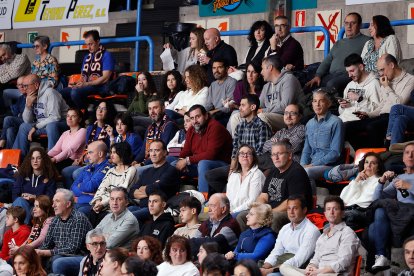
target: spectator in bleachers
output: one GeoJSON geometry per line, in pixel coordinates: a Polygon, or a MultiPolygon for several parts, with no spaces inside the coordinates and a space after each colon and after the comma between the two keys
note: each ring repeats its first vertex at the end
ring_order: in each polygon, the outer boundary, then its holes
{"type": "Polygon", "coordinates": [[[208,94],[208,87],[207,76],[205,70],[199,65],[195,64],[190,66],[186,69],[184,74],[187,90],[179,92],[172,103],[166,107],[166,113],[171,120],[176,120],[182,118],[185,112],[189,111],[189,110],[193,105],[198,104],[204,106],[206,106],[208,94]]]}
{"type": "Polygon", "coordinates": [[[56,217],[53,219],[46,236],[45,240],[39,249],[36,249],[37,254],[42,257],[50,257],[52,272],[57,274],[61,274],[58,260],[66,256],[76,254],[80,254],[84,246],[87,232],[91,230],[92,226],[86,217],[81,213],[74,209],[74,197],[71,191],[64,189],[58,189],[53,199],[53,206],[56,217]]]}
{"type": "Polygon", "coordinates": [[[234,251],[230,251],[225,254],[226,259],[239,261],[245,259],[251,259],[255,261],[261,260],[269,254],[276,240],[276,235],[270,226],[272,222],[272,209],[270,205],[256,202],[253,202],[248,205],[249,211],[247,215],[247,225],[250,228],[240,234],[239,241],[234,251]]]}
{"type": "Polygon", "coordinates": [[[242,119],[239,113],[239,110],[241,99],[249,94],[254,94],[260,96],[262,90],[265,83],[261,74],[261,68],[260,64],[252,63],[248,63],[246,72],[244,75],[242,80],[237,82],[235,89],[233,93],[233,102],[229,102],[229,107],[234,110],[230,117],[227,128],[233,138],[237,126],[242,120],[242,119]]]}
{"type": "Polygon", "coordinates": [[[181,201],[179,205],[179,209],[180,213],[179,216],[181,223],[185,223],[185,225],[176,229],[173,235],[183,236],[187,238],[192,238],[195,234],[201,224],[200,223],[198,217],[201,212],[202,208],[201,203],[198,199],[192,196],[188,196],[181,201]]]}
{"type": "Polygon", "coordinates": [[[374,200],[374,193],[378,183],[378,179],[383,175],[385,169],[382,161],[379,155],[373,152],[367,152],[361,160],[358,166],[359,172],[356,178],[352,180],[349,184],[345,186],[340,195],[345,204],[345,221],[347,225],[354,229],[360,229],[366,227],[369,220],[366,214],[366,210],[374,200]]]}
{"type": "Polygon", "coordinates": [[[216,242],[206,242],[202,244],[201,243],[197,256],[197,260],[199,265],[202,266],[202,264],[204,260],[207,256],[208,255],[212,253],[217,253],[218,251],[218,243],[216,242]]]}
{"type": "MultiPolygon", "coordinates": [[[[229,275],[230,263],[225,259],[224,255],[217,252],[212,252],[207,255],[204,259],[202,263],[201,268],[202,275],[207,275],[224,276],[229,275]]],[[[261,274],[247,274],[246,271],[241,271],[241,274],[237,271],[234,272],[239,274],[236,275],[238,276],[249,275],[255,276],[259,276],[261,274]]]]}
{"type": "Polygon", "coordinates": [[[60,92],[68,103],[74,104],[77,108],[84,108],[88,105],[87,96],[94,93],[98,93],[105,96],[108,82],[110,79],[114,70],[115,61],[114,60],[111,53],[104,48],[100,43],[100,36],[98,30],[89,30],[83,36],[89,51],[89,54],[85,56],[82,64],[82,68],[81,72],[82,78],[78,83],[69,83],[69,87],[63,89],[60,92]]]}
{"type": "Polygon", "coordinates": [[[165,248],[164,255],[165,260],[162,264],[158,265],[158,276],[180,276],[185,275],[192,276],[196,276],[200,274],[197,268],[191,261],[191,249],[189,240],[187,238],[179,236],[172,236],[168,241],[165,248]]]}
{"type": "Polygon", "coordinates": [[[272,55],[263,59],[261,73],[264,79],[268,83],[264,85],[260,98],[260,103],[259,118],[261,119],[271,127],[274,132],[285,127],[283,117],[284,109],[290,104],[298,103],[302,90],[300,83],[291,71],[282,71],[283,66],[280,58],[276,55],[272,55]]]}
{"type": "Polygon", "coordinates": [[[275,135],[265,142],[263,146],[263,154],[258,157],[258,165],[261,170],[265,170],[270,169],[274,166],[271,157],[271,152],[272,144],[277,142],[283,140],[287,139],[292,146],[293,160],[297,162],[300,162],[301,155],[305,138],[305,126],[300,123],[303,115],[303,110],[301,106],[296,104],[290,104],[285,108],[283,118],[286,127],[276,132],[275,135]]]}
{"type": "Polygon", "coordinates": [[[332,273],[336,275],[342,274],[345,275],[353,275],[358,254],[358,249],[360,242],[354,231],[346,225],[342,219],[344,212],[344,203],[338,196],[328,196],[324,202],[324,213],[329,223],[329,227],[325,228],[322,234],[316,242],[315,254],[310,261],[306,269],[300,269],[294,266],[287,264],[283,264],[280,270],[283,275],[295,276],[298,275],[322,275],[332,273]]]}
{"type": "Polygon", "coordinates": [[[232,109],[229,105],[233,100],[233,93],[237,82],[233,77],[228,76],[227,71],[229,67],[225,60],[217,59],[213,60],[212,69],[215,81],[213,81],[208,89],[208,93],[206,107],[211,117],[215,119],[225,126],[226,126],[231,114],[232,109]]]}
{"type": "Polygon", "coordinates": [[[5,87],[8,82],[21,76],[30,74],[30,62],[26,54],[14,54],[9,44],[0,44],[0,88],[1,90],[5,87]]]}
{"type": "Polygon", "coordinates": [[[94,216],[94,217],[98,216],[96,220],[98,224],[101,219],[106,215],[106,211],[110,200],[110,190],[116,187],[123,187],[128,190],[131,185],[137,181],[136,174],[136,169],[131,164],[132,160],[132,154],[130,145],[124,141],[111,146],[110,157],[111,163],[116,166],[110,169],[109,169],[99,186],[92,200],[91,199],[89,210],[81,209],[81,211],[88,215],[94,216]],[[93,212],[90,211],[92,207],[93,212]]]}
{"type": "Polygon", "coordinates": [[[256,150],[251,146],[243,143],[237,151],[235,158],[237,158],[236,164],[234,168],[228,176],[226,193],[230,202],[230,210],[234,218],[236,218],[238,213],[248,209],[249,205],[254,202],[259,195],[263,188],[265,176],[258,167],[257,164],[258,160],[256,150]]]}
{"type": "MultiPolygon", "coordinates": [[[[287,199],[292,195],[303,195],[306,200],[308,210],[312,208],[312,193],[309,179],[304,169],[295,161],[293,161],[292,146],[286,139],[272,144],[271,155],[274,166],[267,176],[262,191],[255,201],[257,202],[269,204],[272,208],[273,212],[273,217],[272,228],[277,234],[284,225],[289,222],[288,217],[286,212],[287,208],[287,199]]],[[[242,230],[246,230],[246,211],[238,213],[237,220],[242,230]]]]}
{"type": "Polygon", "coordinates": [[[82,259],[80,263],[79,271],[81,275],[89,276],[93,276],[98,275],[99,270],[106,253],[107,249],[106,244],[106,238],[102,230],[98,229],[93,229],[87,233],[86,238],[86,247],[90,253],[84,257],[82,259]]]}
{"type": "Polygon", "coordinates": [[[242,260],[237,262],[234,268],[234,276],[241,276],[248,275],[255,276],[259,276],[262,274],[261,273],[257,264],[254,260],[250,259],[244,259],[242,260]]]}
{"type": "Polygon", "coordinates": [[[398,63],[394,56],[388,54],[384,54],[379,59],[377,64],[380,77],[380,82],[381,86],[380,91],[380,95],[381,101],[377,108],[370,112],[358,112],[357,116],[362,120],[348,122],[345,124],[346,132],[346,140],[350,142],[355,148],[364,147],[382,147],[384,144],[384,139],[389,118],[389,113],[393,105],[398,104],[406,104],[409,102],[410,94],[414,89],[414,76],[408,73],[398,66],[398,63]],[[359,134],[361,132],[367,132],[367,137],[361,141],[359,134]]]}
{"type": "MultiPolygon", "coordinates": [[[[24,102],[21,98],[22,95],[26,95],[26,93],[22,86],[23,82],[25,76],[23,75],[19,77],[18,77],[16,81],[16,88],[18,89],[12,88],[8,88],[3,90],[3,99],[4,107],[7,109],[11,108],[10,109],[11,113],[14,115],[18,112],[20,107],[24,109],[25,100],[25,96],[24,98],[24,102]]],[[[22,110],[21,113],[23,112],[22,110]]]]}
{"type": "Polygon", "coordinates": [[[24,220],[26,216],[24,208],[17,206],[12,206],[7,209],[6,214],[6,226],[8,229],[4,234],[2,247],[0,253],[0,258],[4,260],[9,262],[12,257],[11,251],[9,250],[15,246],[20,246],[26,241],[30,234],[31,230],[30,226],[24,224],[24,220]]]}
{"type": "Polygon", "coordinates": [[[59,65],[57,59],[48,52],[50,44],[50,40],[48,36],[38,36],[34,38],[33,47],[35,51],[35,58],[31,66],[31,73],[39,76],[42,81],[48,81],[52,82],[54,87],[57,87],[59,83],[59,65]]]}
{"type": "Polygon", "coordinates": [[[304,63],[303,50],[301,44],[291,35],[290,30],[291,25],[290,24],[288,17],[281,15],[275,17],[274,21],[275,33],[270,39],[270,47],[267,53],[267,55],[277,54],[280,58],[284,69],[289,71],[300,70],[304,69],[304,63]]]}
{"type": "Polygon", "coordinates": [[[132,241],[131,251],[136,253],[138,257],[142,259],[143,260],[149,260],[153,262],[158,265],[162,263],[163,262],[162,255],[162,251],[163,249],[161,243],[158,239],[151,236],[142,236],[132,241]]]}
{"type": "Polygon", "coordinates": [[[16,175],[16,180],[13,184],[12,194],[13,206],[20,206],[25,209],[26,215],[25,224],[29,224],[31,217],[31,213],[35,199],[40,195],[45,195],[52,199],[56,191],[56,180],[59,174],[51,160],[43,148],[36,147],[31,149],[29,153],[23,161],[16,175]]]}
{"type": "Polygon", "coordinates": [[[34,249],[28,246],[26,246],[19,249],[13,257],[13,261],[12,261],[15,272],[15,275],[20,276],[30,275],[43,276],[48,275],[42,267],[41,261],[38,255],[34,249]]]}
{"type": "Polygon", "coordinates": [[[165,106],[167,106],[173,102],[176,96],[180,91],[184,91],[185,89],[184,81],[183,81],[181,73],[177,71],[173,70],[172,71],[168,71],[163,77],[161,85],[161,90],[159,94],[159,97],[163,99],[165,102],[165,106]]]}
{"type": "Polygon", "coordinates": [[[312,187],[312,191],[315,196],[316,192],[316,179],[323,177],[324,171],[331,168],[340,161],[340,159],[344,143],[344,127],[342,121],[336,116],[329,111],[331,104],[331,100],[324,87],[314,92],[313,93],[312,107],[316,115],[306,124],[305,142],[300,162],[305,169],[310,179],[312,187]]]}
{"type": "Polygon", "coordinates": [[[141,260],[143,259],[136,257],[138,256],[129,256],[122,265],[121,270],[121,275],[129,275],[138,276],[142,275],[151,276],[157,276],[158,271],[157,266],[158,265],[149,260],[141,260]]]}
{"type": "Polygon", "coordinates": [[[374,220],[369,227],[369,239],[374,251],[368,253],[375,253],[375,262],[371,269],[376,270],[382,270],[390,265],[388,250],[387,248],[391,242],[395,247],[400,247],[405,237],[414,234],[412,227],[414,212],[414,143],[410,143],[405,146],[403,153],[403,161],[406,167],[404,174],[397,175],[392,171],[387,171],[379,178],[373,199],[379,199],[370,206],[375,212],[374,220]],[[388,181],[389,185],[385,185],[388,181]]]}
{"type": "Polygon", "coordinates": [[[287,213],[290,223],[283,226],[279,233],[273,249],[268,256],[267,256],[261,269],[262,275],[280,276],[279,269],[281,265],[285,264],[300,268],[311,258],[315,249],[316,240],[319,238],[320,234],[319,230],[306,216],[308,210],[307,208],[307,204],[303,196],[297,195],[291,195],[287,200],[287,213]]]}
{"type": "Polygon", "coordinates": [[[219,249],[220,253],[225,254],[236,247],[240,233],[240,228],[236,220],[230,215],[230,203],[226,195],[221,193],[215,193],[209,199],[208,206],[209,212],[208,210],[209,219],[203,222],[196,233],[194,238],[190,239],[191,245],[192,255],[196,256],[200,246],[206,242],[216,242],[220,245],[219,249]]]}
{"type": "Polygon", "coordinates": [[[128,250],[124,248],[115,248],[107,251],[99,271],[98,275],[103,276],[109,276],[122,275],[121,270],[122,265],[124,262],[129,256],[128,250]]]}
{"type": "Polygon", "coordinates": [[[76,201],[75,208],[84,213],[87,213],[87,211],[90,207],[89,202],[93,199],[94,195],[106,174],[111,167],[111,165],[107,159],[107,155],[108,149],[105,143],[101,141],[96,141],[89,144],[87,150],[89,164],[83,168],[79,175],[74,182],[71,187],[71,189],[74,194],[76,201]],[[86,211],[82,210],[85,208],[87,209],[86,211]]]}
{"type": "Polygon", "coordinates": [[[128,191],[123,187],[115,187],[111,189],[109,207],[110,205],[110,211],[96,227],[96,229],[101,229],[106,237],[106,242],[107,248],[123,247],[128,248],[131,246],[131,241],[139,234],[139,226],[138,222],[131,212],[127,208],[128,202],[128,191]]]}
{"type": "Polygon", "coordinates": [[[178,130],[173,138],[174,139],[171,139],[167,146],[167,149],[170,153],[170,148],[183,148],[185,143],[186,134],[189,129],[192,125],[190,117],[188,112],[187,111],[184,115],[184,128],[178,130]]]}
{"type": "Polygon", "coordinates": [[[391,107],[386,135],[386,144],[395,145],[393,144],[401,143],[405,141],[405,133],[408,128],[412,128],[414,120],[414,107],[406,105],[400,104],[396,104],[391,107]]]}
{"type": "Polygon", "coordinates": [[[142,171],[151,166],[152,162],[150,158],[150,151],[149,153],[150,144],[155,140],[162,140],[166,146],[174,136],[178,129],[177,125],[165,114],[164,100],[160,98],[153,97],[148,100],[148,109],[149,117],[152,123],[148,127],[145,132],[144,137],[143,145],[140,150],[133,163],[138,169],[139,175],[142,171]]]}
{"type": "Polygon", "coordinates": [[[62,124],[67,112],[68,107],[61,95],[46,82],[40,82],[40,78],[36,75],[31,74],[25,77],[23,83],[23,87],[27,92],[25,109],[22,116],[24,121],[19,128],[16,139],[13,145],[13,148],[21,150],[23,157],[29,152],[29,143],[33,140],[34,135],[47,134],[48,144],[48,150],[52,149],[60,137],[59,126],[62,124]]]}
{"type": "Polygon", "coordinates": [[[166,203],[167,197],[162,191],[158,189],[153,191],[148,198],[148,206],[149,212],[152,218],[144,224],[138,236],[143,236],[148,235],[158,239],[162,244],[164,246],[168,238],[173,234],[174,230],[174,219],[169,212],[164,212],[166,207],[166,203]]]}
{"type": "Polygon", "coordinates": [[[125,142],[129,144],[132,152],[133,158],[137,158],[138,155],[142,147],[146,147],[143,144],[142,138],[137,134],[133,132],[133,120],[131,116],[126,113],[118,113],[115,117],[114,121],[116,132],[115,134],[113,127],[109,125],[106,129],[107,134],[110,138],[111,145],[122,142],[125,142]],[[115,136],[117,132],[117,136],[115,136]]]}
{"type": "Polygon", "coordinates": [[[144,173],[141,174],[137,182],[133,183],[130,189],[129,194],[131,201],[136,203],[135,206],[130,206],[129,209],[134,215],[140,223],[144,223],[149,218],[150,214],[148,206],[149,195],[155,191],[160,190],[164,192],[167,200],[176,194],[179,190],[179,186],[180,186],[178,173],[176,169],[166,161],[167,151],[166,144],[161,140],[156,139],[151,141],[148,152],[151,162],[153,165],[146,169],[144,173]]]}
{"type": "Polygon", "coordinates": [[[398,274],[398,276],[410,276],[414,275],[414,236],[411,236],[405,240],[403,245],[405,260],[406,264],[408,267],[408,269],[403,271],[398,274]]]}
{"type": "Polygon", "coordinates": [[[172,163],[180,171],[187,174],[192,177],[198,176],[198,190],[201,192],[208,192],[208,184],[205,177],[206,172],[212,169],[225,166],[230,162],[231,155],[232,139],[230,135],[224,127],[215,120],[211,118],[205,108],[200,105],[194,105],[189,109],[189,114],[193,125],[186,134],[186,142],[179,156],[179,160],[172,163]]]}
{"type": "MultiPolygon", "coordinates": [[[[11,111],[13,116],[7,116],[4,118],[1,136],[0,139],[0,148],[4,148],[11,149],[15,140],[19,127],[24,121],[22,117],[25,108],[26,100],[26,91],[23,87],[23,84],[25,76],[22,76],[17,79],[17,85],[19,95],[16,103],[10,106],[11,111]]],[[[3,96],[7,95],[6,94],[6,90],[7,91],[11,89],[5,89],[3,96]]]]}
{"type": "MultiPolygon", "coordinates": [[[[171,53],[175,63],[177,64],[176,69],[179,73],[184,74],[185,69],[189,66],[198,63],[198,59],[199,55],[205,55],[207,51],[204,40],[204,36],[205,28],[198,27],[193,29],[190,33],[189,40],[190,46],[180,51],[175,50],[169,42],[163,45],[163,49],[171,49],[171,53]]],[[[180,89],[176,92],[181,91],[180,89]]]]}
{"type": "Polygon", "coordinates": [[[357,54],[352,54],[345,58],[344,65],[349,76],[352,80],[346,87],[343,94],[343,98],[338,98],[339,105],[339,117],[343,122],[360,120],[355,113],[359,111],[370,112],[374,110],[378,107],[380,98],[379,94],[380,90],[380,84],[374,73],[366,71],[362,58],[357,54]]]}
{"type": "MultiPolygon", "coordinates": [[[[155,83],[152,76],[149,72],[141,72],[137,78],[137,83],[135,87],[136,94],[127,110],[127,114],[128,114],[134,117],[148,117],[147,103],[150,98],[157,95],[157,91],[155,83]]],[[[149,120],[144,127],[146,127],[150,124],[149,120]]]]}
{"type": "Polygon", "coordinates": [[[362,51],[361,56],[364,62],[366,70],[369,72],[373,72],[377,77],[378,73],[377,62],[382,55],[387,53],[393,55],[396,59],[398,63],[402,60],[402,53],[399,41],[395,35],[395,31],[393,29],[389,20],[386,16],[382,15],[373,16],[368,29],[371,39],[366,42],[362,51]]]}
{"type": "Polygon", "coordinates": [[[346,57],[353,53],[360,54],[365,44],[370,38],[360,33],[362,21],[361,15],[355,12],[351,12],[346,16],[344,21],[346,38],[337,41],[319,66],[313,79],[306,84],[307,87],[326,87],[329,89],[335,88],[336,92],[342,94],[342,92],[349,81],[349,78],[344,66],[344,61],[346,57]]]}
{"type": "MultiPolygon", "coordinates": [[[[69,129],[62,134],[57,142],[53,148],[49,150],[48,154],[51,158],[52,162],[55,163],[56,168],[60,171],[68,166],[72,165],[76,159],[81,158],[85,145],[86,129],[82,126],[84,126],[83,119],[83,113],[79,109],[73,108],[69,108],[66,117],[66,122],[69,129]]],[[[65,183],[67,188],[69,188],[71,184],[65,183]]]]}
{"type": "Polygon", "coordinates": [[[214,82],[214,77],[212,69],[213,61],[217,59],[225,60],[228,66],[232,66],[236,67],[238,65],[237,54],[234,48],[230,45],[221,40],[221,38],[219,30],[215,28],[211,28],[204,31],[204,36],[205,44],[208,50],[207,54],[203,55],[199,55],[198,59],[201,65],[203,65],[206,69],[208,77],[208,83],[214,82]]]}

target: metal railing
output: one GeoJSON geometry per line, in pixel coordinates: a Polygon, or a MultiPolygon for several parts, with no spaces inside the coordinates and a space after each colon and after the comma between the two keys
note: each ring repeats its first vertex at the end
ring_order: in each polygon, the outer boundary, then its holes
{"type": "MultiPolygon", "coordinates": [[[[412,19],[404,19],[402,20],[398,20],[390,21],[391,25],[394,26],[399,26],[414,25],[414,20],[412,19]]],[[[338,33],[338,38],[337,40],[343,39],[345,33],[345,29],[343,26],[338,33]]],[[[365,29],[369,28],[369,23],[362,23],[361,28],[361,29],[365,29]]]]}

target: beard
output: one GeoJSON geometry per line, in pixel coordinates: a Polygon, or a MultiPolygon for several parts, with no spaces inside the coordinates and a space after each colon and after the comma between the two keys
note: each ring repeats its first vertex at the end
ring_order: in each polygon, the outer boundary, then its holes
{"type": "Polygon", "coordinates": [[[195,124],[194,127],[195,132],[199,134],[200,133],[204,132],[205,128],[206,130],[207,122],[202,123],[204,124],[195,124]]]}
{"type": "Polygon", "coordinates": [[[163,116],[163,114],[159,114],[154,117],[152,116],[150,117],[152,122],[152,123],[156,123],[160,121],[160,120],[163,116]]]}

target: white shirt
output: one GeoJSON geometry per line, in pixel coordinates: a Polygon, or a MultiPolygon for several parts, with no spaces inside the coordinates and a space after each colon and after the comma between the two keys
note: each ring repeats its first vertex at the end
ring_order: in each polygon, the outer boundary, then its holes
{"type": "Polygon", "coordinates": [[[377,186],[379,177],[374,175],[367,179],[360,181],[352,180],[349,184],[345,186],[340,195],[344,202],[346,206],[357,205],[363,208],[367,208],[374,200],[374,193],[377,186]]]}
{"type": "Polygon", "coordinates": [[[174,99],[174,101],[165,108],[172,110],[177,110],[181,109],[185,107],[188,111],[194,104],[199,104],[203,106],[206,106],[207,102],[208,88],[207,87],[203,87],[202,89],[198,91],[195,95],[193,95],[193,91],[190,89],[183,91],[179,92],[174,99]]]}
{"type": "MultiPolygon", "coordinates": [[[[157,266],[158,270],[158,272],[157,276],[198,276],[200,275],[198,270],[196,266],[191,262],[187,262],[181,265],[173,265],[168,262],[164,262],[157,266]]],[[[187,254],[191,254],[188,251],[187,254]]]]}

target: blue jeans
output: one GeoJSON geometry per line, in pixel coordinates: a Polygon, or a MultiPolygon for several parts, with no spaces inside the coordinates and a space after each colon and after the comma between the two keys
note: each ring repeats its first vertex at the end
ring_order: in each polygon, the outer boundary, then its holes
{"type": "Polygon", "coordinates": [[[56,255],[61,257],[59,257],[54,259],[52,263],[52,270],[54,274],[59,274],[67,276],[77,276],[79,273],[80,268],[80,264],[84,256],[78,256],[66,257],[58,255],[56,255]]]}
{"type": "Polygon", "coordinates": [[[66,189],[70,189],[74,181],[73,174],[77,169],[81,168],[81,166],[77,166],[74,165],[70,166],[69,166],[63,169],[61,173],[64,179],[64,185],[66,189]]]}
{"type": "MultiPolygon", "coordinates": [[[[48,150],[52,149],[60,137],[61,133],[63,129],[67,129],[66,121],[57,121],[59,122],[54,122],[47,124],[45,128],[40,129],[36,130],[35,135],[47,134],[48,140],[48,150]]],[[[29,133],[33,126],[32,124],[26,123],[22,123],[19,128],[16,139],[13,145],[13,149],[20,149],[21,151],[22,157],[25,157],[29,151],[29,146],[30,146],[29,142],[27,138],[29,133]]]]}
{"type": "Polygon", "coordinates": [[[19,197],[15,199],[12,205],[15,206],[19,206],[23,208],[25,210],[26,214],[24,224],[28,225],[32,217],[31,213],[33,208],[33,203],[32,203],[25,199],[21,197],[19,197]]]}
{"type": "MultiPolygon", "coordinates": [[[[217,160],[202,160],[197,164],[192,164],[189,166],[187,166],[187,171],[183,173],[188,176],[192,178],[199,176],[198,177],[198,190],[201,192],[207,192],[209,191],[209,187],[207,181],[205,177],[206,172],[212,169],[228,165],[226,162],[217,160]]],[[[177,160],[171,163],[172,166],[176,166],[177,160]]]]}
{"type": "Polygon", "coordinates": [[[8,116],[4,118],[3,124],[3,128],[0,140],[6,140],[6,148],[11,149],[13,146],[19,127],[22,123],[24,123],[23,119],[18,117],[12,116],[8,116]]]}
{"type": "Polygon", "coordinates": [[[130,206],[129,205],[128,209],[137,219],[141,228],[145,221],[151,218],[151,213],[150,215],[148,207],[130,206]]]}
{"type": "Polygon", "coordinates": [[[13,101],[17,101],[18,99],[22,94],[18,89],[5,89],[3,92],[3,99],[4,105],[5,107],[9,107],[12,105],[13,101]]]}
{"type": "Polygon", "coordinates": [[[90,215],[92,211],[92,206],[88,203],[80,203],[82,204],[76,203],[75,205],[75,209],[76,209],[80,212],[84,214],[85,214],[85,216],[89,218],[90,215]]]}
{"type": "Polygon", "coordinates": [[[102,95],[105,90],[106,85],[99,85],[95,86],[88,86],[80,88],[73,88],[69,87],[65,88],[60,91],[63,97],[69,105],[73,105],[77,107],[78,108],[83,108],[87,107],[87,97],[92,94],[98,94],[102,95]]]}
{"type": "Polygon", "coordinates": [[[375,210],[374,222],[370,224],[369,229],[369,240],[371,244],[375,246],[375,255],[382,255],[386,256],[386,246],[389,240],[391,230],[390,225],[389,219],[384,208],[379,208],[375,210]]]}
{"type": "Polygon", "coordinates": [[[405,134],[404,136],[406,130],[409,125],[413,126],[414,116],[414,107],[412,107],[400,104],[395,104],[397,105],[392,106],[390,111],[387,132],[386,136],[387,138],[391,137],[391,145],[396,143],[400,143],[405,141],[405,134]]]}

